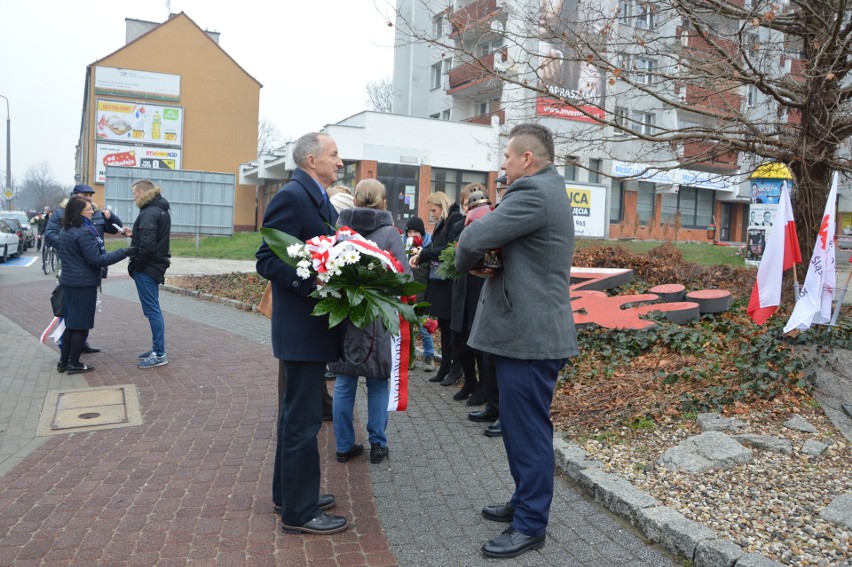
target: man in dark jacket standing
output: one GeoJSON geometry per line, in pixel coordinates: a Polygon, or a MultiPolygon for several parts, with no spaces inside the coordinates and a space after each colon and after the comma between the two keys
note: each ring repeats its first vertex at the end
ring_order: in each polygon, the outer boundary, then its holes
{"type": "Polygon", "coordinates": [[[569,298],[570,272],[574,248],[574,229],[571,204],[562,177],[554,166],[554,143],[550,130],[535,124],[521,124],[511,129],[502,167],[510,184],[499,206],[490,213],[472,223],[461,233],[454,263],[459,271],[469,271],[488,250],[501,248],[503,269],[485,281],[469,337],[470,347],[492,354],[499,387],[499,410],[504,444],[510,469],[516,488],[510,500],[504,504],[484,507],[481,514],[489,520],[512,523],[508,530],[482,545],[482,553],[487,557],[510,558],[544,546],[554,484],[553,426],[549,415],[557,376],[569,357],[578,355],[578,345],[569,298]],[[519,333],[518,329],[536,329],[536,333],[519,333]]]}
{"type": "MultiPolygon", "coordinates": [[[[279,359],[279,381],[285,389],[279,413],[276,453],[273,476],[273,503],[280,512],[282,529],[288,533],[332,534],[345,530],[348,523],[345,517],[326,514],[321,510],[334,505],[334,496],[320,494],[320,462],[317,436],[322,424],[322,392],[325,387],[325,364],[340,359],[340,327],[329,329],[328,316],[311,316],[317,300],[309,296],[316,287],[316,281],[297,277],[296,270],[280,260],[264,241],[256,253],[258,273],[271,282],[273,295],[272,340],[274,356],[279,359]]],[[[284,232],[304,241],[319,235],[333,234],[338,215],[329,201],[326,189],[337,181],[337,172],[343,165],[333,138],[319,133],[309,133],[298,139],[293,150],[293,158],[297,166],[289,182],[280,189],[270,202],[264,216],[263,226],[284,232]]]]}
{"type": "Polygon", "coordinates": [[[170,264],[170,232],[171,226],[168,200],[161,196],[161,190],[148,179],[137,181],[132,187],[133,195],[136,203],[140,210],[132,229],[131,246],[136,249],[137,254],[128,265],[128,271],[135,283],[143,312],[150,324],[152,335],[152,345],[150,350],[139,355],[138,368],[151,368],[168,364],[168,357],[165,349],[164,322],[159,303],[159,285],[164,283],[164,275],[170,264]]]}

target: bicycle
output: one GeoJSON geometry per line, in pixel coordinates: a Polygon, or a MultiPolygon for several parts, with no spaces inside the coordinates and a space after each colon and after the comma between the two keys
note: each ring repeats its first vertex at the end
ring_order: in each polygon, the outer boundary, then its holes
{"type": "Polygon", "coordinates": [[[55,271],[57,258],[55,249],[44,242],[42,248],[42,269],[44,274],[48,275],[54,271],[55,271]]]}

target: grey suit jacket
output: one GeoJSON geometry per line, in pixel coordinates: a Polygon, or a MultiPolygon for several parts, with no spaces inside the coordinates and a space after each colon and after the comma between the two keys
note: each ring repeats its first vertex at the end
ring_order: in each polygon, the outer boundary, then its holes
{"type": "Polygon", "coordinates": [[[510,186],[496,209],[465,228],[461,235],[456,252],[456,269],[467,272],[489,249],[502,248],[503,268],[501,273],[486,280],[479,301],[468,344],[478,350],[516,359],[547,360],[568,358],[579,353],[569,296],[570,274],[574,248],[574,229],[572,211],[564,180],[553,165],[549,165],[533,175],[518,179],[510,186]]]}

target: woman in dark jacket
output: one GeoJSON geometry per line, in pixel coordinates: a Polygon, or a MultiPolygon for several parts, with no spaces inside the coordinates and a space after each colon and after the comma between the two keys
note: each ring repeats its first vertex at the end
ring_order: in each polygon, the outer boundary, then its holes
{"type": "Polygon", "coordinates": [[[59,235],[58,248],[62,268],[59,280],[63,293],[65,330],[63,334],[61,352],[57,371],[72,374],[92,371],[95,367],[79,362],[86,334],[93,327],[97,298],[97,289],[101,282],[101,268],[125,259],[133,249],[127,248],[107,253],[92,220],[94,212],[92,204],[80,197],[74,197],[68,201],[61,223],[62,229],[59,235]]]}
{"type": "MultiPolygon", "coordinates": [[[[451,201],[444,191],[431,194],[427,200],[430,214],[439,220],[433,233],[431,245],[412,255],[409,261],[412,267],[416,267],[423,263],[428,263],[433,269],[440,265],[439,258],[441,253],[447,245],[457,241],[463,227],[464,217],[459,211],[459,206],[451,201]]],[[[448,382],[447,385],[454,383],[460,375],[460,366],[455,376],[448,377],[453,362],[450,323],[452,312],[452,297],[453,281],[438,278],[431,268],[427,286],[425,300],[431,304],[428,308],[429,314],[438,320],[438,326],[441,332],[441,365],[435,377],[429,379],[430,382],[448,382]]]]}
{"type": "MultiPolygon", "coordinates": [[[[368,404],[367,432],[370,445],[370,463],[380,463],[389,453],[386,435],[389,399],[389,381],[393,363],[390,334],[383,326],[379,319],[362,330],[347,322],[342,359],[328,367],[337,375],[333,401],[333,420],[338,462],[344,462],[363,452],[363,446],[355,443],[353,415],[357,384],[359,376],[366,377],[368,404]]],[[[341,211],[337,226],[348,226],[365,238],[374,242],[380,249],[391,253],[406,273],[410,273],[400,232],[394,225],[391,213],[386,210],[386,191],[384,185],[373,179],[367,179],[358,183],[355,189],[354,200],[355,207],[341,211]]]]}

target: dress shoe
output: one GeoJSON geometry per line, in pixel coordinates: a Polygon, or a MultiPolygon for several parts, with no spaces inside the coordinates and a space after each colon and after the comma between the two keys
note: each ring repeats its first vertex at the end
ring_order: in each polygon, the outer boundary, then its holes
{"type": "Polygon", "coordinates": [[[61,361],[57,363],[57,372],[62,373],[66,372],[68,364],[61,361]]]}
{"type": "Polygon", "coordinates": [[[356,444],[347,451],[343,452],[336,452],[336,458],[338,462],[343,463],[347,462],[352,458],[363,453],[364,449],[364,446],[360,444],[356,444]]]}
{"type": "Polygon", "coordinates": [[[489,520],[499,522],[511,522],[513,518],[515,510],[515,506],[510,503],[512,502],[507,502],[506,504],[489,506],[484,507],[481,512],[483,517],[489,520]]]}
{"type": "Polygon", "coordinates": [[[475,422],[492,422],[499,417],[499,411],[493,408],[489,404],[483,409],[475,412],[471,412],[467,415],[469,420],[475,422]]]}
{"type": "Polygon", "coordinates": [[[90,346],[87,342],[83,344],[82,348],[82,352],[87,353],[97,353],[101,351],[101,349],[90,346]]]}
{"type": "Polygon", "coordinates": [[[516,557],[527,551],[543,548],[545,544],[545,535],[537,536],[529,536],[517,531],[512,527],[510,527],[499,536],[483,544],[481,550],[484,556],[495,558],[511,558],[516,557]]]}
{"type": "Polygon", "coordinates": [[[83,363],[75,365],[70,363],[67,366],[67,374],[76,374],[89,372],[95,369],[95,367],[83,363]]]}
{"type": "Polygon", "coordinates": [[[370,455],[369,459],[371,463],[376,464],[381,463],[389,455],[389,451],[388,447],[383,447],[378,443],[371,443],[370,455]]]}
{"type": "Polygon", "coordinates": [[[330,515],[322,512],[319,516],[299,526],[289,525],[282,520],[281,525],[282,529],[285,533],[296,534],[305,533],[322,535],[338,533],[343,531],[348,527],[348,522],[346,518],[342,516],[330,515]]]}
{"type": "Polygon", "coordinates": [[[482,405],[486,403],[486,399],[485,394],[481,386],[473,393],[466,403],[469,406],[477,406],[482,405]]]}
{"type": "MultiPolygon", "coordinates": [[[[320,494],[318,500],[318,507],[322,510],[326,510],[332,508],[335,504],[335,499],[334,495],[330,494],[320,494]]],[[[276,514],[281,515],[283,512],[283,506],[278,505],[274,503],[274,510],[276,514]]]]}
{"type": "Polygon", "coordinates": [[[499,418],[485,429],[484,434],[487,437],[502,437],[502,430],[499,418]]]}

